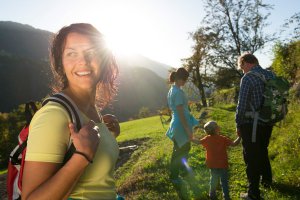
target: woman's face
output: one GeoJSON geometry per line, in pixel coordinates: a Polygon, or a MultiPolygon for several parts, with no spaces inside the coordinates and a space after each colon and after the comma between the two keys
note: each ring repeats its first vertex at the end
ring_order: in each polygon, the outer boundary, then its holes
{"type": "Polygon", "coordinates": [[[187,80],[179,79],[177,81],[177,85],[181,87],[184,86],[187,80]]]}
{"type": "Polygon", "coordinates": [[[101,71],[100,70],[100,63],[101,61],[99,56],[98,49],[93,45],[88,37],[84,35],[77,33],[69,33],[66,39],[65,48],[64,46],[63,52],[62,61],[65,73],[68,80],[68,86],[72,88],[77,89],[94,90],[99,80],[101,71]]]}

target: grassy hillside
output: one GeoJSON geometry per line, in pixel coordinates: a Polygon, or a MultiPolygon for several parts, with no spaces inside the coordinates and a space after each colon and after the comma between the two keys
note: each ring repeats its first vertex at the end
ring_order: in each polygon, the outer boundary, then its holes
{"type": "MultiPolygon", "coordinates": [[[[161,124],[159,116],[127,122],[121,124],[121,134],[118,139],[119,143],[139,140],[139,147],[131,156],[127,163],[125,164],[116,171],[116,175],[118,192],[123,195],[128,199],[180,199],[179,196],[188,199],[208,199],[209,181],[209,172],[205,164],[205,150],[200,146],[193,144],[189,159],[190,176],[186,178],[186,187],[176,188],[170,183],[168,177],[169,173],[168,169],[172,148],[172,142],[165,135],[165,130],[161,124]]],[[[274,187],[267,189],[261,188],[264,199],[278,199],[287,200],[300,198],[300,164],[299,147],[300,137],[299,130],[300,118],[299,114],[300,106],[297,104],[291,106],[289,115],[281,127],[275,127],[270,146],[270,153],[274,176],[274,187]]],[[[247,185],[244,162],[242,156],[242,145],[229,149],[230,177],[230,190],[232,199],[239,199],[239,194],[246,191],[247,185]]],[[[233,139],[236,139],[234,120],[234,106],[221,106],[213,108],[207,108],[208,116],[204,121],[212,119],[217,121],[221,127],[221,133],[233,139]]],[[[196,137],[201,138],[204,134],[200,129],[196,131],[196,137]]],[[[199,116],[199,112],[193,111],[194,116],[199,116]]],[[[218,195],[221,197],[221,190],[218,195]]]]}

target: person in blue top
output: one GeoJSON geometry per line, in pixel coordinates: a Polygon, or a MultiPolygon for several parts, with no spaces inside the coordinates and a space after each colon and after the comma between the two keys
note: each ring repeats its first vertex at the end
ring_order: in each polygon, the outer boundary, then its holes
{"type": "Polygon", "coordinates": [[[270,71],[264,69],[260,66],[257,58],[252,53],[246,53],[238,58],[238,66],[243,70],[244,74],[240,83],[240,89],[236,113],[236,129],[238,136],[242,136],[243,154],[246,167],[246,172],[249,184],[247,193],[241,193],[241,198],[248,199],[257,200],[261,199],[259,187],[260,178],[263,185],[268,187],[272,182],[272,176],[271,167],[268,155],[268,146],[272,131],[273,124],[268,124],[263,122],[258,119],[256,128],[254,125],[255,119],[247,117],[247,113],[255,111],[258,111],[263,103],[264,83],[261,78],[253,74],[256,73],[264,76],[266,80],[273,78],[274,74],[270,71]],[[254,133],[256,136],[256,140],[252,139],[254,133]]]}
{"type": "Polygon", "coordinates": [[[192,131],[193,127],[199,123],[190,113],[188,106],[188,101],[186,96],[184,92],[180,87],[184,86],[189,76],[188,71],[184,68],[178,68],[176,72],[171,72],[169,77],[169,81],[172,85],[168,93],[167,100],[168,98],[168,105],[172,113],[172,118],[169,129],[167,130],[166,135],[172,140],[174,145],[171,159],[170,168],[170,178],[173,183],[178,184],[182,182],[179,176],[180,171],[182,171],[186,174],[187,170],[185,164],[188,159],[188,154],[190,150],[191,146],[191,142],[193,139],[193,133],[192,131]]]}

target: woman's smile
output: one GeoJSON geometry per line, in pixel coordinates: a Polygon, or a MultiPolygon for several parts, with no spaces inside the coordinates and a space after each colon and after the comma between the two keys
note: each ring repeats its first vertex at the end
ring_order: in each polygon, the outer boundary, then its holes
{"type": "Polygon", "coordinates": [[[69,82],[69,86],[78,88],[87,89],[91,89],[95,88],[100,76],[100,59],[96,49],[89,39],[89,38],[84,35],[77,33],[70,33],[67,37],[63,55],[63,64],[65,72],[69,82]]]}

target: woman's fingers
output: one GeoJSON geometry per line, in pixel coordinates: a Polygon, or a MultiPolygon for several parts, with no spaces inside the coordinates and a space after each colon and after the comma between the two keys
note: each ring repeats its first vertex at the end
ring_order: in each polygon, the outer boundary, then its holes
{"type": "Polygon", "coordinates": [[[78,132],[75,131],[75,127],[73,123],[69,123],[69,129],[72,136],[74,134],[78,132]]]}
{"type": "Polygon", "coordinates": [[[94,121],[90,120],[89,122],[82,126],[80,130],[76,132],[74,124],[70,123],[69,125],[69,129],[71,134],[71,138],[76,149],[79,151],[83,152],[91,158],[93,158],[96,152],[99,143],[100,133],[98,125],[97,127],[94,121]]]}

